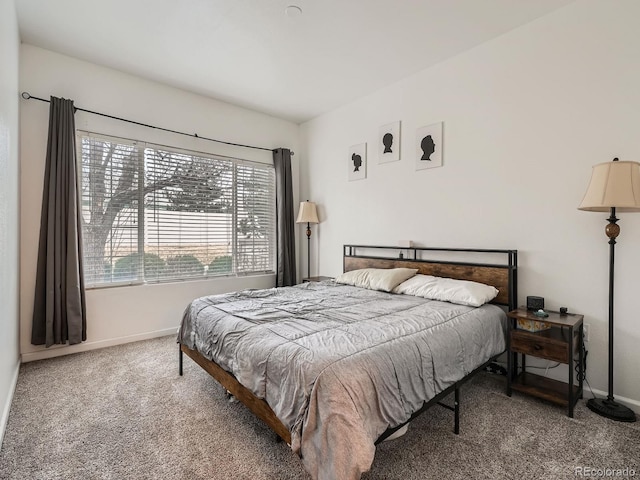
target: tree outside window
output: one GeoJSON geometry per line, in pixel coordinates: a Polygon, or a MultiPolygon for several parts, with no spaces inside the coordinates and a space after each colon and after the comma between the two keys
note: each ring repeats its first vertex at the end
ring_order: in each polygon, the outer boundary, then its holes
{"type": "Polygon", "coordinates": [[[208,276],[273,272],[275,241],[275,180],[272,166],[86,133],[79,131],[79,147],[82,164],[82,200],[84,264],[87,286],[103,286],[111,284],[153,282],[204,278],[208,276]]]}

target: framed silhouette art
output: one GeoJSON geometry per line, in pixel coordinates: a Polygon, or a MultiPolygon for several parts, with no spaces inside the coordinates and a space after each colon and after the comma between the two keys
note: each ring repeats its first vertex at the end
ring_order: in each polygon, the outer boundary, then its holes
{"type": "Polygon", "coordinates": [[[416,138],[416,170],[428,169],[442,166],[442,141],[443,123],[441,122],[422,127],[417,129],[416,138]]]}
{"type": "Polygon", "coordinates": [[[382,126],[379,130],[378,149],[378,164],[396,161],[400,160],[400,121],[396,121],[382,126]]]}
{"type": "Polygon", "coordinates": [[[367,158],[366,143],[356,145],[349,147],[348,164],[348,180],[351,181],[365,179],[366,177],[367,158]]]}

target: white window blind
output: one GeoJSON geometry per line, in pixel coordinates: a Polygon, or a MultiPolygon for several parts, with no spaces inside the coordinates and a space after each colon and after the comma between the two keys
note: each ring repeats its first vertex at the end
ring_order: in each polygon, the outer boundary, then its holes
{"type": "Polygon", "coordinates": [[[82,132],[77,133],[82,162],[82,203],[85,282],[87,286],[200,279],[210,276],[263,273],[273,273],[275,254],[275,174],[272,166],[167,147],[82,132]]]}

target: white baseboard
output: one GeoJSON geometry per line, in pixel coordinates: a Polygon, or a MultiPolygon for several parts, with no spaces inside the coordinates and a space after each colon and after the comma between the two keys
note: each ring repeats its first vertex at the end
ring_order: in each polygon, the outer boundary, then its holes
{"type": "Polygon", "coordinates": [[[177,334],[178,326],[171,328],[138,334],[99,341],[91,342],[86,342],[71,346],[53,346],[47,349],[21,354],[21,359],[23,363],[50,358],[108,347],[138,341],[165,336],[173,334],[177,334]]]}
{"type": "Polygon", "coordinates": [[[4,435],[8,420],[11,406],[17,382],[20,366],[20,362],[18,362],[15,368],[13,377],[5,403],[2,410],[2,414],[0,418],[0,447],[2,446],[4,435]]]}
{"type": "MultiPolygon", "coordinates": [[[[614,394],[615,401],[633,410],[636,414],[640,415],[640,401],[620,396],[614,394]]],[[[606,398],[609,393],[595,389],[591,389],[585,388],[584,393],[584,397],[587,398],[588,393],[592,392],[599,398],[606,398]]]]}

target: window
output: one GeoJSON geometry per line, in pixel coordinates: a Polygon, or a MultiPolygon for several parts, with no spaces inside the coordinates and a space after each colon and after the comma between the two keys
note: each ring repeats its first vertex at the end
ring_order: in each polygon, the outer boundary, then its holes
{"type": "Polygon", "coordinates": [[[204,278],[210,276],[267,273],[274,272],[275,242],[275,175],[273,166],[134,141],[99,135],[78,131],[78,147],[81,158],[82,180],[83,255],[86,286],[90,287],[204,278]]]}

